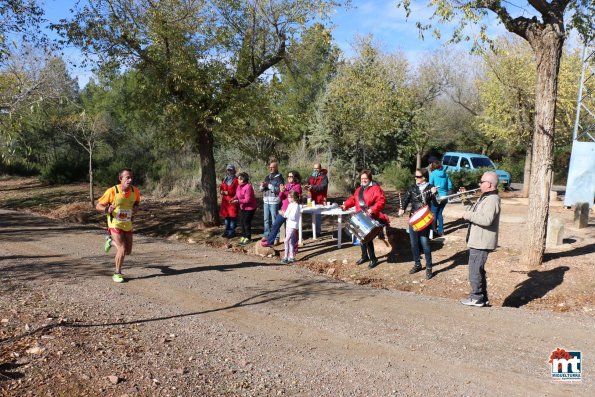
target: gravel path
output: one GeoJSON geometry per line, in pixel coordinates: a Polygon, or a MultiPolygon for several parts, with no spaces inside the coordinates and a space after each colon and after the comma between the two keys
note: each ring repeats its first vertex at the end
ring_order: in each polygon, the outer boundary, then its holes
{"type": "Polygon", "coordinates": [[[450,395],[538,396],[547,395],[595,395],[595,385],[590,364],[595,356],[593,341],[595,318],[589,314],[537,312],[510,308],[468,308],[453,300],[375,289],[329,280],[299,268],[199,245],[135,236],[134,254],[125,262],[124,271],[130,282],[115,285],[110,278],[114,256],[102,254],[102,232],[79,225],[67,225],[32,215],[0,210],[0,319],[0,362],[3,366],[0,389],[4,395],[169,395],[174,396],[219,395],[379,396],[450,395]],[[549,354],[558,347],[581,351],[585,364],[582,383],[552,383],[548,365],[549,354]]]}

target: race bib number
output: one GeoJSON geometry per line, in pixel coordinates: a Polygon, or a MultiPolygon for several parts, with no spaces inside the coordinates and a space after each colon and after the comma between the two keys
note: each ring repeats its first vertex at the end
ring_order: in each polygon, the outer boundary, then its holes
{"type": "Polygon", "coordinates": [[[130,209],[119,209],[116,215],[116,220],[121,221],[130,221],[132,217],[132,210],[130,209]]]}

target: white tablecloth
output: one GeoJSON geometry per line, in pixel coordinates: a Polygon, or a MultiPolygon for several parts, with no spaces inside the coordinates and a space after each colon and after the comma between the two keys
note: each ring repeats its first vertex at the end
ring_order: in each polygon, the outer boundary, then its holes
{"type": "MultiPolygon", "coordinates": [[[[342,239],[342,219],[343,215],[350,214],[355,212],[353,208],[343,211],[338,205],[327,206],[317,205],[312,207],[308,207],[302,204],[301,209],[301,214],[312,214],[312,223],[313,239],[317,239],[316,230],[316,217],[321,215],[330,216],[337,216],[337,247],[341,249],[342,239]]],[[[303,231],[302,222],[302,216],[299,223],[299,239],[298,244],[303,246],[302,229],[303,231]]]]}

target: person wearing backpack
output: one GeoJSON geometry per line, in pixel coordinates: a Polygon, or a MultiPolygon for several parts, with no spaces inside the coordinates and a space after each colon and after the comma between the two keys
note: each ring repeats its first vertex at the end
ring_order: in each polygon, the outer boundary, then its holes
{"type": "Polygon", "coordinates": [[[101,212],[106,214],[107,218],[109,235],[106,241],[104,249],[107,254],[113,243],[117,250],[115,258],[115,272],[112,277],[113,281],[120,283],[125,281],[124,277],[121,271],[125,256],[131,254],[133,242],[132,229],[132,218],[138,211],[140,200],[140,193],[137,187],[132,186],[134,175],[132,169],[124,168],[119,173],[119,178],[120,184],[114,186],[106,190],[104,194],[100,197],[96,205],[96,209],[101,212]]]}

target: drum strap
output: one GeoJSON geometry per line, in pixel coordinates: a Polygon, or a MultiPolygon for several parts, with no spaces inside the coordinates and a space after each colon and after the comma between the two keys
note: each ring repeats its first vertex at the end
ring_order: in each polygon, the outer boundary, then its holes
{"type": "Polygon", "coordinates": [[[377,184],[375,183],[377,182],[371,181],[364,187],[360,187],[358,198],[359,205],[361,209],[365,211],[368,208],[366,204],[365,205],[364,194],[365,189],[366,189],[377,184]]]}
{"type": "Polygon", "coordinates": [[[365,210],[367,207],[364,200],[364,194],[365,188],[367,188],[367,186],[365,187],[360,187],[360,189],[358,197],[359,205],[362,210],[365,210]]]}

